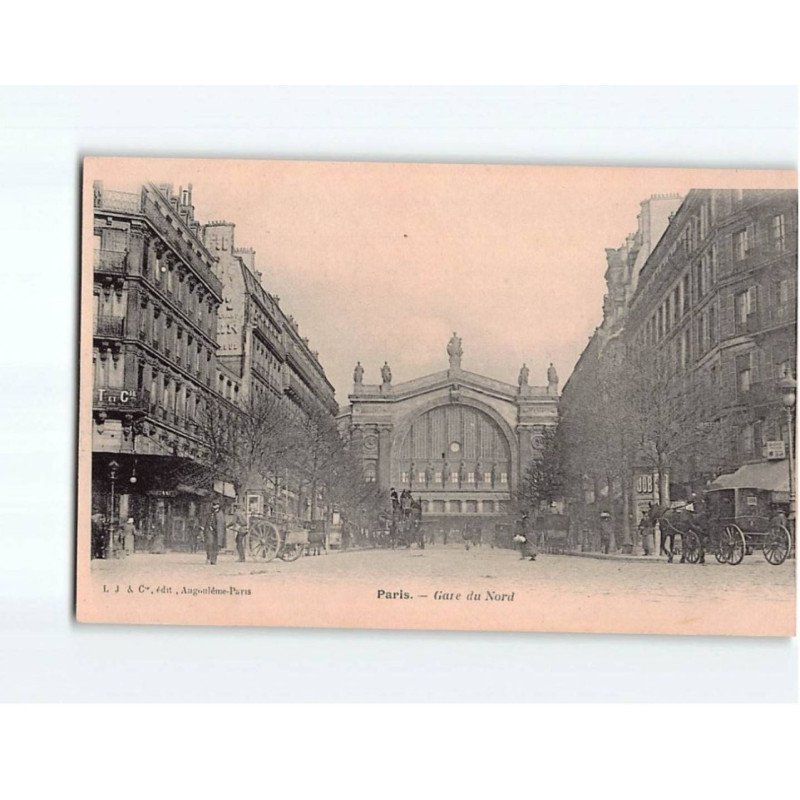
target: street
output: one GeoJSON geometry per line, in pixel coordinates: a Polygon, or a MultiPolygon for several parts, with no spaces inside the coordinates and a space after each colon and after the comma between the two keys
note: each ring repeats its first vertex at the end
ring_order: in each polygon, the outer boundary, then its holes
{"type": "MultiPolygon", "coordinates": [[[[533,562],[521,559],[516,551],[483,547],[469,550],[454,545],[419,549],[347,551],[304,557],[293,563],[249,561],[241,564],[230,554],[221,555],[217,566],[206,565],[204,553],[136,554],[126,559],[92,562],[93,579],[105,583],[130,581],[187,586],[243,584],[260,593],[283,597],[295,590],[298,596],[311,591],[327,597],[358,589],[358,597],[374,599],[378,591],[404,591],[412,596],[404,609],[424,603],[434,615],[459,593],[458,604],[463,610],[467,592],[498,593],[514,592],[514,611],[507,614],[512,629],[526,623],[515,615],[523,612],[533,627],[548,630],[604,630],[624,632],[654,632],[721,633],[789,635],[794,625],[795,560],[773,568],[758,551],[734,568],[711,560],[706,566],[650,561],[628,561],[542,554],[533,562]],[[453,595],[442,603],[433,601],[437,592],[453,595]]],[[[328,609],[319,624],[335,622],[336,609],[328,609]]],[[[397,608],[402,602],[380,601],[397,608]]],[[[481,627],[481,616],[477,615],[475,627],[481,627]]]]}

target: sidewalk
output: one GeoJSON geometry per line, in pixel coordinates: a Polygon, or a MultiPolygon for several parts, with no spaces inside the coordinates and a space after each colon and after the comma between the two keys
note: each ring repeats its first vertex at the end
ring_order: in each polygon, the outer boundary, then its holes
{"type": "Polygon", "coordinates": [[[651,555],[650,556],[618,553],[608,554],[597,552],[574,550],[569,551],[565,551],[561,554],[568,556],[613,561],[635,562],[642,563],[667,563],[666,557],[651,555]]]}

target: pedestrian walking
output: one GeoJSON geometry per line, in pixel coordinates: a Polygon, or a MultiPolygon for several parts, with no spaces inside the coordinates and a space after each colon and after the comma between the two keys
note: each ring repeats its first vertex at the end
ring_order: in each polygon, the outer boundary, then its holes
{"type": "Polygon", "coordinates": [[[122,531],[124,554],[127,556],[132,555],[134,551],[136,532],[134,517],[128,517],[126,522],[124,523],[122,531]]]}
{"type": "Polygon", "coordinates": [[[649,508],[642,512],[642,517],[638,526],[641,538],[641,542],[643,551],[646,556],[652,555],[654,547],[654,532],[653,505],[651,502],[649,508]]]}
{"type": "Polygon", "coordinates": [[[207,519],[204,532],[205,534],[207,558],[207,564],[216,565],[217,561],[219,542],[224,539],[225,533],[225,516],[221,509],[219,501],[212,504],[212,510],[207,519]]]}
{"type": "Polygon", "coordinates": [[[537,556],[537,552],[535,540],[535,535],[530,522],[529,514],[526,511],[517,522],[516,527],[516,532],[513,538],[514,542],[518,544],[520,552],[520,560],[526,560],[535,561],[537,556]]]}

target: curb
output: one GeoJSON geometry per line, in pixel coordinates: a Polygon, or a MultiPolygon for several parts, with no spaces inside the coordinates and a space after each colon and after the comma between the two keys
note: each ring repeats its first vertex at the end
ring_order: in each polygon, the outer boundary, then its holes
{"type": "Polygon", "coordinates": [[[659,564],[668,562],[659,556],[640,556],[621,554],[609,554],[585,552],[576,552],[563,552],[560,555],[582,558],[586,558],[598,560],[619,561],[626,562],[659,564]]]}

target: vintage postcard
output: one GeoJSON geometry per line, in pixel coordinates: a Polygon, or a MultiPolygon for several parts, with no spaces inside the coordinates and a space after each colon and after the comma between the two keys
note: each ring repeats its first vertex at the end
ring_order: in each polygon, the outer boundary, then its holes
{"type": "Polygon", "coordinates": [[[77,619],[117,623],[792,636],[795,632],[797,173],[789,171],[110,158],[97,157],[83,164],[77,619]]]}

